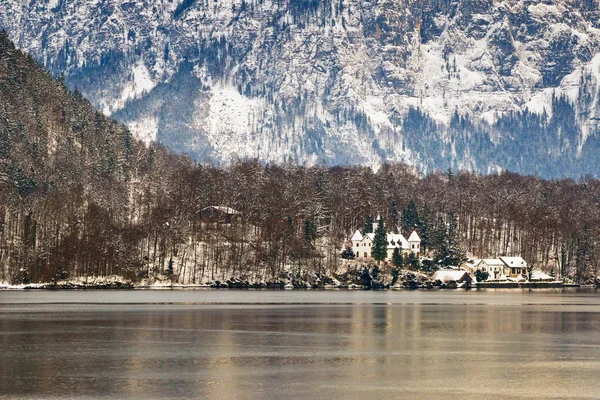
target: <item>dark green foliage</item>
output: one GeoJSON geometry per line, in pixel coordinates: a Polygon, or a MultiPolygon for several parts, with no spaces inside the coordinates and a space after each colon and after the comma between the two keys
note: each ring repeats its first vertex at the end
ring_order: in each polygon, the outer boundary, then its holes
{"type": "Polygon", "coordinates": [[[379,262],[385,260],[387,253],[387,246],[388,244],[384,224],[383,218],[379,218],[378,225],[375,234],[371,251],[372,256],[375,260],[379,262]]]}
{"type": "Polygon", "coordinates": [[[476,270],[474,274],[477,281],[477,282],[481,282],[485,281],[489,278],[489,274],[490,273],[479,270],[476,270]]]}
{"type": "Polygon", "coordinates": [[[427,272],[431,273],[436,271],[439,269],[437,264],[435,264],[432,260],[428,259],[425,259],[421,261],[421,269],[423,272],[427,272]]]}
{"type": "Polygon", "coordinates": [[[398,233],[399,225],[399,213],[396,201],[394,199],[390,208],[390,213],[392,221],[392,229],[391,229],[393,233],[398,233]]]}
{"type": "Polygon", "coordinates": [[[172,256],[169,260],[168,264],[167,273],[168,276],[171,277],[173,276],[174,269],[173,266],[173,260],[172,256]]]}
{"type": "Polygon", "coordinates": [[[404,265],[404,260],[401,252],[399,248],[397,247],[395,248],[394,248],[392,260],[393,265],[399,269],[402,269],[404,265]]]}
{"type": "Polygon", "coordinates": [[[378,280],[379,276],[380,278],[381,271],[378,265],[374,265],[371,271],[371,276],[373,280],[378,280]]]}
{"type": "Polygon", "coordinates": [[[392,278],[391,285],[393,286],[397,283],[399,278],[400,268],[393,268],[392,271],[392,278]]]}
{"type": "Polygon", "coordinates": [[[361,272],[359,278],[359,282],[363,287],[368,288],[372,288],[372,283],[373,279],[368,268],[368,267],[365,266],[361,272]]]}
{"type": "Polygon", "coordinates": [[[403,210],[402,215],[402,232],[407,236],[415,230],[421,225],[417,209],[415,202],[411,199],[407,207],[403,210]]]}
{"type": "Polygon", "coordinates": [[[441,221],[438,222],[438,230],[436,240],[440,241],[438,249],[435,256],[435,260],[438,264],[446,267],[451,266],[458,266],[466,260],[466,254],[459,242],[458,221],[453,211],[449,211],[445,222],[441,221]]]}
{"type": "Polygon", "coordinates": [[[355,258],[355,254],[351,248],[346,248],[342,250],[341,257],[344,259],[353,259],[355,258]]]}
{"type": "Polygon", "coordinates": [[[421,250],[424,255],[427,251],[432,245],[432,237],[434,234],[434,226],[433,217],[431,214],[429,207],[426,202],[423,206],[419,219],[419,224],[418,229],[419,235],[421,239],[421,250]]]}
{"type": "Polygon", "coordinates": [[[442,216],[439,216],[434,228],[433,236],[431,242],[431,246],[432,250],[439,252],[442,247],[447,241],[447,229],[446,224],[442,216]]]}
{"type": "Polygon", "coordinates": [[[364,226],[363,229],[362,234],[364,235],[368,233],[373,233],[373,229],[374,219],[373,215],[368,215],[364,226]]]}
{"type": "Polygon", "coordinates": [[[314,224],[309,220],[305,220],[305,225],[304,236],[306,243],[311,244],[313,243],[315,233],[314,230],[314,224]]]}
{"type": "Polygon", "coordinates": [[[415,271],[420,269],[419,261],[415,254],[416,253],[410,252],[406,258],[406,264],[408,268],[415,271]]]}

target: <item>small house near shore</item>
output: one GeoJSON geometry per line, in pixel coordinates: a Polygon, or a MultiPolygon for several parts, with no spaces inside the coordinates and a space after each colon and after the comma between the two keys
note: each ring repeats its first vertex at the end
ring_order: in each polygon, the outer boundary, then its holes
{"type": "Polygon", "coordinates": [[[493,279],[495,280],[500,279],[503,274],[504,264],[500,259],[482,259],[478,265],[476,269],[485,272],[489,273],[489,279],[493,279]]]}
{"type": "Polygon", "coordinates": [[[447,283],[453,281],[457,283],[465,283],[470,286],[472,282],[472,278],[466,271],[456,270],[439,270],[434,273],[432,278],[434,281],[438,280],[443,283],[447,283]]]}
{"type": "Polygon", "coordinates": [[[504,275],[511,277],[515,277],[519,275],[527,273],[527,262],[523,258],[519,257],[500,257],[500,259],[504,265],[503,271],[504,275]]]}
{"type": "Polygon", "coordinates": [[[527,262],[521,257],[508,257],[504,256],[493,259],[475,259],[462,263],[460,267],[469,272],[472,276],[477,271],[487,272],[489,275],[489,279],[496,280],[502,280],[508,278],[515,278],[519,276],[527,274],[527,262]]]}
{"type": "Polygon", "coordinates": [[[226,224],[230,224],[236,221],[240,218],[241,214],[240,212],[232,208],[224,206],[209,206],[200,210],[200,215],[203,221],[209,223],[226,224]]]}

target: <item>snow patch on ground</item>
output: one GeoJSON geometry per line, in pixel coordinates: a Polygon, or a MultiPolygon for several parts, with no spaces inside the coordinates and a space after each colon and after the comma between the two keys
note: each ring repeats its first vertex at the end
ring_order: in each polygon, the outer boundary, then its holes
{"type": "Polygon", "coordinates": [[[553,89],[547,89],[537,93],[526,103],[525,103],[523,108],[533,113],[541,115],[544,111],[548,113],[549,116],[551,116],[552,110],[552,97],[553,89]]]}
{"type": "Polygon", "coordinates": [[[382,97],[368,96],[363,103],[364,110],[367,115],[370,119],[371,123],[378,126],[387,126],[391,127],[392,125],[389,120],[383,98],[382,97]]]}
{"type": "Polygon", "coordinates": [[[131,70],[131,78],[123,86],[120,98],[114,102],[109,106],[104,106],[104,112],[107,116],[123,108],[125,104],[129,101],[140,97],[144,94],[150,92],[156,85],[152,79],[147,67],[140,60],[131,70]]]}
{"type": "Polygon", "coordinates": [[[159,119],[155,116],[148,116],[137,120],[129,122],[128,127],[132,133],[137,139],[141,140],[147,144],[147,145],[151,142],[156,141],[158,132],[159,119]]]}
{"type": "Polygon", "coordinates": [[[557,18],[561,15],[556,5],[551,5],[541,3],[537,4],[528,6],[528,12],[533,16],[539,19],[543,19],[550,15],[557,18]]]}
{"type": "MultiPolygon", "coordinates": [[[[240,94],[235,87],[219,84],[212,88],[208,102],[208,118],[209,124],[207,129],[201,125],[204,118],[199,118],[197,129],[206,131],[206,135],[218,154],[227,160],[231,156],[249,156],[256,155],[259,144],[256,139],[257,121],[257,116],[261,116],[265,105],[263,99],[255,98],[250,98],[240,94]]],[[[201,104],[197,104],[198,111],[202,108],[201,104]]]]}

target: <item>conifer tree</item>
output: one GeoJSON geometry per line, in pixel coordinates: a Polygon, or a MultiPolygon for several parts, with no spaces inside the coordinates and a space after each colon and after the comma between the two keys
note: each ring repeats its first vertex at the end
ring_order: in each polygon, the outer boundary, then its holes
{"type": "Polygon", "coordinates": [[[412,270],[418,270],[419,268],[419,261],[415,254],[416,253],[410,252],[407,257],[407,262],[406,260],[408,267],[412,270]]]}
{"type": "Polygon", "coordinates": [[[437,252],[439,252],[446,240],[447,233],[446,224],[442,216],[439,216],[433,232],[431,243],[431,248],[437,252]]]}
{"type": "Polygon", "coordinates": [[[368,215],[363,229],[362,234],[364,235],[368,233],[373,233],[373,227],[374,219],[373,215],[368,215]]]}
{"type": "Polygon", "coordinates": [[[403,268],[404,264],[404,260],[399,248],[398,247],[394,248],[394,249],[392,261],[393,265],[399,269],[403,268]]]}
{"type": "MultiPolygon", "coordinates": [[[[457,266],[466,260],[466,255],[459,242],[458,221],[453,211],[449,211],[447,215],[447,224],[444,224],[445,230],[441,244],[435,258],[437,263],[443,266],[457,266]]],[[[442,237],[442,229],[439,225],[437,235],[438,233],[440,240],[442,237]]]]}
{"type": "Polygon", "coordinates": [[[418,230],[420,235],[421,241],[421,250],[424,255],[431,246],[432,236],[434,233],[434,225],[433,218],[427,202],[423,206],[419,220],[419,225],[418,230]]]}
{"type": "Polygon", "coordinates": [[[416,205],[413,200],[410,200],[409,205],[403,210],[402,215],[402,229],[403,233],[408,234],[419,227],[420,223],[419,221],[419,217],[416,205]]]}
{"type": "Polygon", "coordinates": [[[399,213],[396,201],[394,200],[393,199],[392,204],[390,209],[390,213],[392,220],[392,229],[393,233],[398,233],[399,217],[399,213]]]}
{"type": "Polygon", "coordinates": [[[372,257],[379,262],[385,260],[387,253],[387,239],[384,224],[383,218],[380,218],[378,224],[375,234],[372,249],[372,257]]]}
{"type": "Polygon", "coordinates": [[[305,239],[306,243],[311,244],[313,243],[314,235],[314,228],[313,224],[308,218],[305,222],[305,239]]]}

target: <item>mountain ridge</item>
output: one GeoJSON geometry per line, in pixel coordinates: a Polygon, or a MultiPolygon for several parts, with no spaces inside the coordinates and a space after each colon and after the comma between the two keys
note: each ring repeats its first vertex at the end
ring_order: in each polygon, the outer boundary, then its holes
{"type": "Polygon", "coordinates": [[[505,169],[551,177],[597,175],[598,163],[591,163],[583,157],[599,158],[597,142],[600,107],[600,27],[597,1],[428,1],[396,0],[361,2],[351,0],[318,2],[294,0],[279,2],[257,1],[157,1],[143,3],[115,0],[98,3],[55,1],[25,4],[10,0],[0,6],[0,23],[21,46],[55,73],[64,73],[68,86],[77,88],[105,113],[125,122],[138,137],[161,142],[200,161],[230,161],[232,157],[258,157],[264,161],[378,165],[385,161],[408,162],[422,170],[460,168],[487,173],[505,169]],[[555,115],[561,106],[567,115],[555,115]]]}

